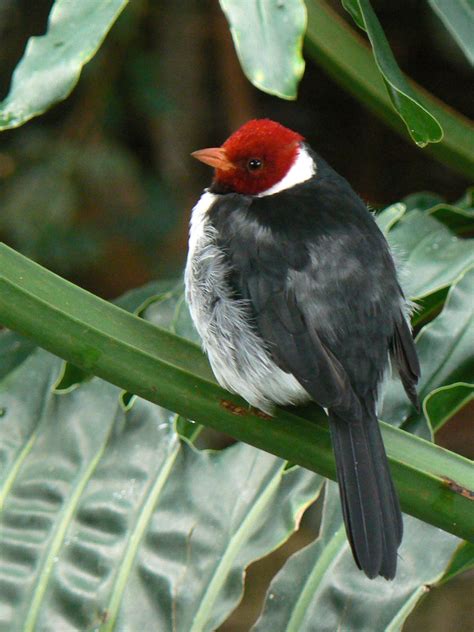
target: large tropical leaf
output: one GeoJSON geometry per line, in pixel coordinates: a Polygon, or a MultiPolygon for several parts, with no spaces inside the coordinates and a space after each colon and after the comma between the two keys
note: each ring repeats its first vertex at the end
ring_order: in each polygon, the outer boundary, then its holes
{"type": "Polygon", "coordinates": [[[0,629],[31,631],[40,629],[83,630],[98,628],[101,622],[105,630],[161,629],[182,631],[214,629],[238,603],[242,590],[244,569],[250,562],[272,550],[291,534],[304,508],[317,496],[323,479],[301,468],[285,469],[285,461],[241,443],[221,452],[200,452],[180,441],[174,427],[175,414],[138,398],[127,412],[119,405],[119,389],[95,377],[65,395],[53,391],[61,360],[38,349],[0,383],[0,401],[4,411],[0,428],[1,459],[0,464],[0,591],[2,598],[0,629]]]}
{"type": "Polygon", "coordinates": [[[355,568],[344,531],[337,488],[332,482],[327,485],[320,537],[315,542],[291,557],[273,580],[268,590],[263,613],[251,632],[265,632],[269,630],[292,632],[298,630],[306,632],[328,632],[336,630],[349,630],[353,632],[366,632],[370,630],[400,630],[405,619],[425,593],[426,585],[431,585],[441,579],[446,568],[460,543],[458,539],[413,518],[404,517],[405,533],[399,556],[397,576],[392,583],[380,578],[369,580],[355,568]]]}
{"type": "Polygon", "coordinates": [[[445,225],[438,221],[431,215],[416,209],[406,213],[388,234],[388,240],[395,254],[399,254],[400,259],[405,270],[402,274],[402,279],[404,278],[407,295],[414,300],[419,300],[437,291],[450,286],[456,278],[474,263],[474,251],[471,241],[456,237],[445,225]]]}
{"type": "Polygon", "coordinates": [[[261,90],[286,99],[296,99],[297,87],[304,71],[304,61],[302,55],[303,38],[306,25],[306,12],[304,0],[288,0],[284,2],[277,0],[220,0],[220,4],[228,20],[235,47],[243,70],[250,81],[261,90]]]}
{"type": "Polygon", "coordinates": [[[69,0],[55,0],[50,14],[47,33],[43,36],[30,38],[23,57],[15,70],[9,94],[0,105],[0,130],[17,127],[45,111],[55,103],[64,99],[69,95],[79,79],[82,68],[95,54],[120,13],[127,4],[129,0],[109,0],[105,2],[98,2],[94,0],[83,0],[76,2],[69,0]]]}
{"type": "MultiPolygon", "coordinates": [[[[474,360],[472,354],[474,339],[474,328],[472,290],[474,286],[474,267],[462,273],[450,290],[443,310],[440,315],[422,329],[416,340],[416,343],[422,369],[419,391],[421,402],[437,388],[447,385],[455,385],[459,382],[472,382],[474,375],[474,360]]],[[[384,403],[381,418],[397,424],[403,422],[404,426],[414,430],[418,428],[423,414],[417,414],[409,403],[398,380],[392,379],[385,390],[384,403]]],[[[465,402],[467,392],[462,387],[451,392],[448,405],[453,412],[465,402]]]]}

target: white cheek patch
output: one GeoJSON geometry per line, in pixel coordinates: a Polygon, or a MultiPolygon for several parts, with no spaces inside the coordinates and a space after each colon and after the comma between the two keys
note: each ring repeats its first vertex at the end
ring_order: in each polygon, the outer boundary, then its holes
{"type": "Polygon", "coordinates": [[[310,179],[316,172],[316,166],[314,161],[304,146],[300,146],[298,153],[295,161],[284,177],[278,182],[266,190],[256,195],[256,197],[261,197],[274,194],[302,183],[310,179]]]}

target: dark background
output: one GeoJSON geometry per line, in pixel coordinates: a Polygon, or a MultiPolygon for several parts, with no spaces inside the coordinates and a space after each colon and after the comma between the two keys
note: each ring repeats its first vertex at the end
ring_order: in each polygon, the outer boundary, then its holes
{"type": "MultiPolygon", "coordinates": [[[[152,279],[180,277],[185,258],[189,212],[212,173],[189,156],[194,149],[218,145],[240,124],[253,117],[270,117],[300,132],[354,187],[376,209],[417,191],[430,190],[454,202],[471,182],[432,158],[408,139],[397,136],[308,59],[297,102],[283,101],[254,89],[240,70],[227,25],[216,0],[135,0],[126,8],[95,58],[85,67],[77,87],[66,101],[17,130],[3,132],[0,138],[0,239],[81,286],[109,299],[152,279]]],[[[400,67],[431,92],[465,115],[473,117],[472,70],[425,0],[372,0],[400,67]]],[[[0,7],[0,100],[7,94],[12,73],[30,36],[44,33],[52,0],[2,0],[0,7]]],[[[406,630],[471,630],[469,585],[463,578],[434,593],[407,626],[406,630]]],[[[289,552],[311,538],[302,531],[286,548],[253,567],[250,596],[225,629],[245,630],[254,616],[268,580],[289,552]]],[[[437,441],[461,452],[472,444],[471,416],[467,410],[444,428],[437,441]]],[[[350,23],[350,18],[335,0],[332,4],[350,23]]]]}

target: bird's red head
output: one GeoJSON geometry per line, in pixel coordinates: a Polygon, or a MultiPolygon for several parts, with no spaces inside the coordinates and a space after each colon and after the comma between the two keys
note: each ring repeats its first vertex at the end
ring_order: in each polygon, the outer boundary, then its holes
{"type": "Polygon", "coordinates": [[[197,159],[215,168],[214,182],[232,191],[248,195],[254,195],[264,192],[282,180],[296,160],[300,143],[304,140],[301,135],[269,119],[256,119],[248,122],[241,127],[227,139],[221,147],[199,150],[191,154],[197,159]]]}

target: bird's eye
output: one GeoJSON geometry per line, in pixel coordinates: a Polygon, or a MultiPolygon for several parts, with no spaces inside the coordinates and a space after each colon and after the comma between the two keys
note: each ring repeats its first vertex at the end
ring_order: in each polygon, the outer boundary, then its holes
{"type": "Polygon", "coordinates": [[[263,165],[262,161],[256,158],[251,158],[247,163],[247,169],[250,171],[256,171],[260,169],[263,165]]]}

